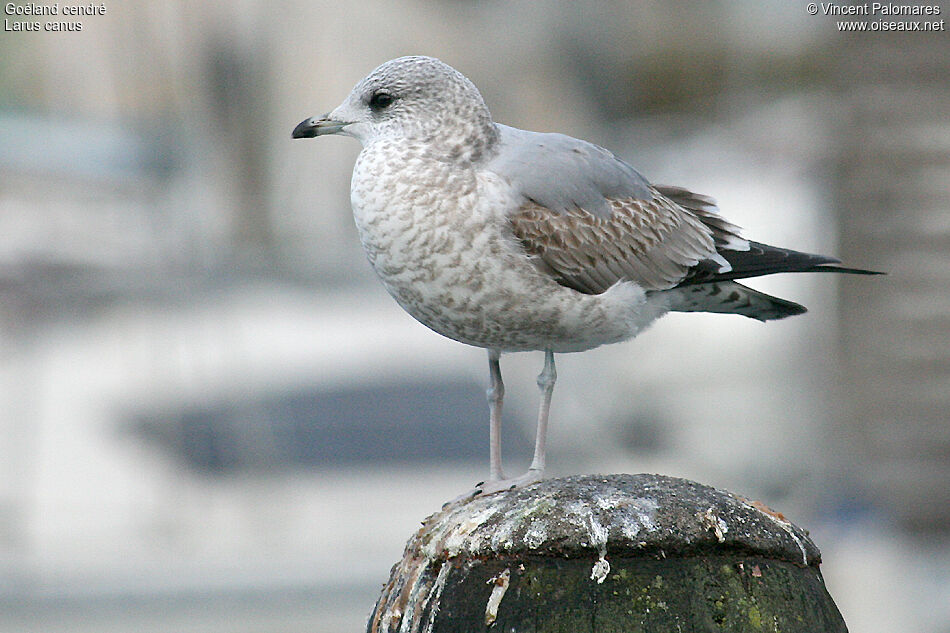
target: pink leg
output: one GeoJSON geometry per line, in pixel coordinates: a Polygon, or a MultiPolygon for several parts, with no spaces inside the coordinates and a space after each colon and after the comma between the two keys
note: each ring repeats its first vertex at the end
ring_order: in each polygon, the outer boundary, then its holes
{"type": "Polygon", "coordinates": [[[536,435],[534,455],[529,471],[535,471],[539,477],[543,473],[545,466],[546,438],[549,413],[553,389],[557,377],[554,360],[554,353],[550,350],[546,350],[544,367],[537,380],[538,385],[541,391],[541,397],[536,435]]]}
{"type": "Polygon", "coordinates": [[[496,350],[489,350],[490,385],[487,391],[487,395],[490,405],[490,470],[489,481],[496,481],[504,479],[502,468],[501,443],[501,421],[504,391],[504,385],[502,379],[499,360],[500,352],[496,350]]]}
{"type": "Polygon", "coordinates": [[[556,377],[553,354],[550,350],[546,351],[544,368],[538,378],[538,384],[541,390],[541,398],[534,456],[531,466],[524,475],[507,480],[502,473],[500,437],[502,402],[504,391],[501,377],[498,352],[490,349],[489,354],[491,381],[487,394],[491,406],[490,429],[490,479],[477,485],[475,490],[458,498],[456,502],[470,499],[475,496],[492,494],[526,486],[541,480],[545,465],[545,456],[546,434],[551,398],[556,377]]]}

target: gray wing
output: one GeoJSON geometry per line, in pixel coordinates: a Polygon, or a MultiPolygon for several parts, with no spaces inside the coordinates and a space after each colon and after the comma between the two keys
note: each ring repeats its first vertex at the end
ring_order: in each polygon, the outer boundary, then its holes
{"type": "Polygon", "coordinates": [[[611,214],[610,199],[651,200],[652,192],[649,182],[632,167],[616,157],[609,151],[594,144],[561,134],[531,132],[496,123],[500,135],[499,152],[487,165],[487,169],[502,176],[526,199],[557,213],[566,213],[578,207],[597,217],[606,218],[611,214]]]}
{"type": "Polygon", "coordinates": [[[739,236],[737,227],[718,217],[713,200],[677,187],[653,187],[637,170],[599,146],[561,134],[544,134],[498,125],[500,140],[498,153],[485,167],[505,179],[520,198],[520,206],[508,216],[513,232],[537,265],[564,285],[582,292],[597,294],[623,279],[635,282],[648,291],[672,288],[697,271],[722,274],[731,266],[716,250],[720,248],[748,249],[748,243],[739,236]]]}

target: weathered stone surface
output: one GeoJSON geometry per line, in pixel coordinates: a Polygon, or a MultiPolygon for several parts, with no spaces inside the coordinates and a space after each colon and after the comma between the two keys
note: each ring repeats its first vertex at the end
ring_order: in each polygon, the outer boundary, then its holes
{"type": "Polygon", "coordinates": [[[820,554],[805,532],[763,506],[717,489],[681,479],[654,475],[610,475],[547,480],[531,487],[451,505],[430,517],[408,543],[403,560],[395,566],[367,626],[369,632],[562,631],[846,631],[844,622],[826,591],[818,569],[820,554]]]}

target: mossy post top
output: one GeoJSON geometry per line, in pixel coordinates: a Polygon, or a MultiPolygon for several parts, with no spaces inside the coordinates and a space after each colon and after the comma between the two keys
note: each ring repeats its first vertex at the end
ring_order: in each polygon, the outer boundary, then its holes
{"type": "Polygon", "coordinates": [[[451,504],[429,518],[407,547],[417,557],[432,560],[446,560],[456,558],[522,556],[552,556],[576,558],[689,556],[729,552],[755,554],[803,566],[818,566],[821,555],[807,533],[764,505],[715,488],[679,478],[650,474],[577,476],[543,481],[525,488],[451,504]]]}

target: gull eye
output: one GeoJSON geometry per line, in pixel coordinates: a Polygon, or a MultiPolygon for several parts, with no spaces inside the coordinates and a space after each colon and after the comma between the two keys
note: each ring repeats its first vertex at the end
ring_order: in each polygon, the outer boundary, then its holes
{"type": "Polygon", "coordinates": [[[395,99],[393,95],[383,91],[379,91],[374,93],[369,102],[369,107],[375,111],[380,111],[392,104],[395,99]]]}

